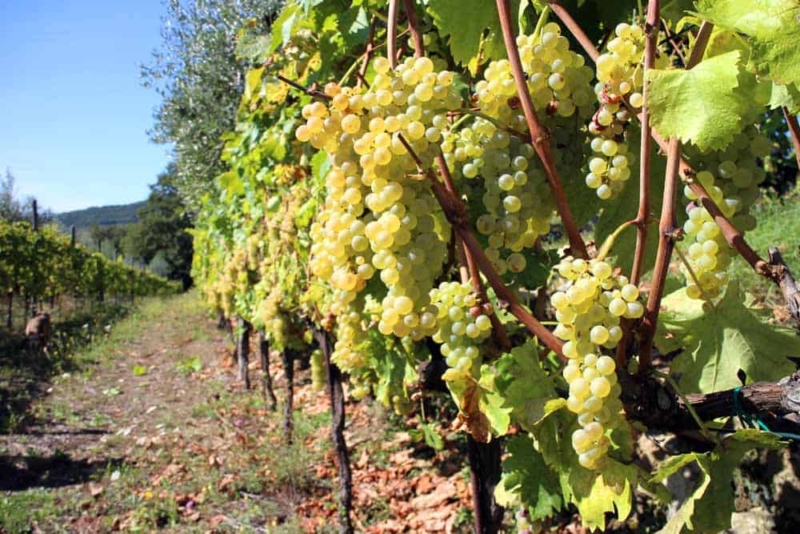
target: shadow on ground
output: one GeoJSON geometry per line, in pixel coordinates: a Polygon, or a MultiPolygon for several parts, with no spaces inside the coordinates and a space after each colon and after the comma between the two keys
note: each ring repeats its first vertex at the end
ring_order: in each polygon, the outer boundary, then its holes
{"type": "MultiPolygon", "coordinates": [[[[0,471],[3,475],[0,479],[0,491],[20,491],[35,487],[44,488],[53,488],[83,483],[92,480],[94,475],[124,465],[124,460],[120,458],[115,458],[92,461],[86,460],[75,460],[60,450],[49,456],[6,456],[0,455],[0,471]]],[[[85,432],[98,433],[94,429],[85,432]]]]}

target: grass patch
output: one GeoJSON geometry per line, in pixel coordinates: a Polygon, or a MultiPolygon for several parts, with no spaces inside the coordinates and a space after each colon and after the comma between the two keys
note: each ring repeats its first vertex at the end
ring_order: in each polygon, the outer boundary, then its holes
{"type": "MultiPolygon", "coordinates": [[[[781,252],[787,264],[795,275],[800,275],[800,190],[796,190],[790,194],[779,198],[767,197],[753,208],[752,212],[759,222],[755,230],[746,233],[746,240],[756,252],[767,260],[768,247],[777,247],[781,252]]],[[[769,305],[780,304],[783,300],[779,290],[773,283],[755,274],[750,266],[738,256],[734,261],[729,272],[732,279],[737,280],[745,290],[754,294],[769,305]]]]}

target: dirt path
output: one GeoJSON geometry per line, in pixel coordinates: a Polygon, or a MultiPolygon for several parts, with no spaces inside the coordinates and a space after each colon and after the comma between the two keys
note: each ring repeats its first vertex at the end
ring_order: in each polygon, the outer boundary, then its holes
{"type": "MultiPolygon", "coordinates": [[[[15,434],[0,435],[0,533],[14,532],[176,532],[337,532],[334,493],[336,474],[328,439],[329,416],[326,395],[312,390],[307,371],[297,374],[295,405],[295,446],[283,444],[280,412],[269,412],[259,389],[245,390],[234,379],[230,334],[217,330],[194,293],[165,301],[152,301],[110,329],[109,336],[95,341],[82,358],[75,372],[54,377],[28,414],[29,425],[15,434]]],[[[347,437],[354,466],[355,525],[362,532],[448,532],[469,530],[469,492],[462,451],[454,441],[437,454],[422,444],[413,444],[402,424],[371,403],[348,404],[347,437]]],[[[277,357],[272,357],[271,370],[280,404],[285,381],[277,357]]],[[[259,366],[250,364],[254,384],[259,384],[259,366]]]]}

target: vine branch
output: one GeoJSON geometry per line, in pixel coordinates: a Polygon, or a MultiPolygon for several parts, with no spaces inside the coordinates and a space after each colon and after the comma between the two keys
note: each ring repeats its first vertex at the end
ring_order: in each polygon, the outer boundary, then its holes
{"type": "Polygon", "coordinates": [[[373,17],[371,21],[367,41],[366,49],[363,56],[363,61],[358,72],[358,82],[360,85],[361,80],[365,78],[369,63],[373,52],[375,48],[374,43],[375,28],[378,19],[373,17]]]}
{"type": "Polygon", "coordinates": [[[419,58],[424,56],[424,51],[423,38],[421,33],[419,30],[413,0],[403,0],[408,23],[408,27],[413,39],[414,47],[415,57],[419,58]]]}
{"type": "Polygon", "coordinates": [[[652,137],[650,123],[650,112],[647,104],[648,86],[646,79],[647,72],[654,68],[660,17],[660,5],[659,0],[649,0],[645,30],[646,38],[644,66],[644,82],[642,90],[644,104],[641,111],[640,173],[639,207],[636,219],[637,230],[635,250],[631,275],[631,283],[638,286],[643,269],[647,234],[647,223],[650,207],[650,162],[652,137]]]}
{"type": "Polygon", "coordinates": [[[406,139],[401,135],[397,136],[413,159],[419,172],[427,176],[433,193],[444,212],[445,216],[466,249],[470,252],[479,271],[483,273],[489,284],[494,290],[498,300],[506,306],[509,312],[517,318],[540,342],[559,356],[562,360],[566,360],[562,350],[562,342],[549,330],[543,325],[521,304],[516,296],[505,284],[492,265],[470,228],[466,205],[459,197],[452,194],[443,183],[439,181],[431,169],[426,169],[421,160],[406,139]]]}
{"type": "Polygon", "coordinates": [[[799,126],[797,116],[789,112],[787,107],[783,105],[782,109],[789,131],[795,153],[798,168],[800,168],[800,124],[799,126]]]}
{"type": "Polygon", "coordinates": [[[587,249],[573,216],[557,171],[551,149],[549,132],[542,126],[537,117],[522,66],[513,27],[509,0],[496,0],[497,7],[508,57],[516,84],[517,90],[531,137],[531,143],[543,165],[556,206],[568,237],[572,254],[577,257],[588,258],[587,249]]]}
{"type": "Polygon", "coordinates": [[[679,181],[678,171],[681,154],[681,148],[679,139],[672,137],[667,152],[667,166],[666,175],[659,226],[659,242],[653,276],[652,286],[648,296],[642,327],[642,339],[640,345],[639,373],[644,373],[650,366],[653,342],[662,298],[674,245],[676,220],[675,215],[675,205],[679,181]]]}
{"type": "Polygon", "coordinates": [[[287,84],[296,89],[301,91],[310,96],[318,99],[327,101],[331,100],[331,97],[323,92],[305,87],[302,85],[279,74],[275,76],[279,80],[287,84]]]}

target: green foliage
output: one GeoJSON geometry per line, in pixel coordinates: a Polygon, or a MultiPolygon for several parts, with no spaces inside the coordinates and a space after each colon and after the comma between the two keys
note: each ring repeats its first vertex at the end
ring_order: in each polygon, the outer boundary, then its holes
{"type": "Polygon", "coordinates": [[[800,37],[800,26],[797,18],[800,13],[800,7],[792,0],[700,0],[697,4],[698,12],[708,20],[723,28],[744,34],[747,38],[752,49],[750,62],[757,74],[771,79],[780,84],[800,84],[800,53],[796,45],[800,37]]]}
{"type": "Polygon", "coordinates": [[[171,280],[181,281],[184,290],[191,286],[192,235],[187,231],[192,225],[184,204],[174,184],[176,177],[176,169],[172,164],[167,171],[159,175],[157,183],[151,186],[151,192],[145,204],[137,211],[138,223],[130,227],[125,238],[125,247],[126,254],[142,260],[148,265],[158,255],[167,263],[166,277],[171,280]]]}
{"type": "Polygon", "coordinates": [[[690,453],[672,457],[663,463],[653,477],[653,482],[661,482],[669,476],[679,473],[682,468],[694,462],[700,468],[700,476],[692,493],[665,527],[663,533],[678,534],[688,529],[699,532],[717,532],[730,528],[730,512],[734,503],[734,495],[731,491],[730,484],[734,471],[746,453],[755,448],[780,448],[781,444],[777,436],[752,429],[744,429],[724,438],[713,451],[706,453],[690,453]]]}
{"type": "Polygon", "coordinates": [[[690,70],[652,70],[648,72],[649,92],[648,96],[653,126],[665,139],[676,135],[681,141],[692,143],[703,151],[722,149],[732,141],[734,136],[742,130],[743,115],[750,106],[754,96],[741,81],[741,52],[733,51],[703,61],[690,70]]]}
{"type": "Polygon", "coordinates": [[[211,188],[214,178],[225,169],[219,158],[224,144],[223,135],[234,128],[246,62],[237,60],[235,56],[235,38],[241,26],[252,20],[262,28],[268,28],[276,6],[274,2],[259,0],[235,0],[193,1],[169,0],[166,4],[167,12],[162,33],[162,47],[153,54],[151,63],[142,67],[142,76],[145,86],[154,87],[163,100],[156,112],[156,124],[151,136],[155,142],[173,144],[178,178],[182,193],[192,208],[197,208],[203,194],[211,188]]]}
{"type": "Polygon", "coordinates": [[[748,383],[758,381],[774,381],[788,375],[794,370],[794,365],[785,356],[800,353],[800,339],[789,329],[768,324],[766,314],[749,308],[737,285],[732,282],[723,298],[715,304],[687,298],[684,288],[665,297],[662,302],[662,318],[660,323],[664,332],[675,336],[678,343],[686,349],[675,359],[672,372],[681,373],[680,383],[687,391],[707,393],[740,386],[739,371],[744,371],[748,383]]]}

